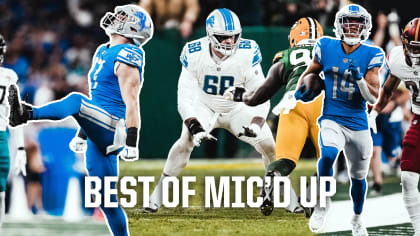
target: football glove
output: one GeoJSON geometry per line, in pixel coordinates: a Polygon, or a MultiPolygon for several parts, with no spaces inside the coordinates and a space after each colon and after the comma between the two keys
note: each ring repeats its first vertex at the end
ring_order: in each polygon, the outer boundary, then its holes
{"type": "Polygon", "coordinates": [[[17,150],[14,162],[14,171],[16,175],[20,175],[18,174],[22,173],[22,175],[26,176],[26,166],[27,160],[25,148],[21,147],[17,150]]]}
{"type": "Polygon", "coordinates": [[[261,130],[260,126],[254,123],[253,123],[247,127],[245,126],[243,126],[244,131],[240,133],[239,132],[238,137],[245,136],[249,137],[253,137],[253,138],[258,136],[258,135],[261,130]]]}
{"type": "Polygon", "coordinates": [[[315,92],[309,89],[308,89],[305,90],[306,87],[305,83],[304,85],[303,83],[296,91],[294,95],[296,100],[301,100],[305,102],[309,102],[313,100],[318,94],[315,92]]]}
{"type": "Polygon", "coordinates": [[[238,102],[242,102],[243,100],[243,96],[246,91],[246,89],[241,87],[228,87],[230,88],[226,89],[223,95],[224,98],[228,100],[238,102]]]}
{"type": "Polygon", "coordinates": [[[361,80],[363,78],[363,74],[360,71],[360,67],[356,66],[354,63],[350,63],[348,69],[350,72],[353,78],[357,80],[361,80]]]}
{"type": "Polygon", "coordinates": [[[125,161],[126,161],[130,162],[135,161],[139,159],[138,155],[138,151],[137,147],[134,147],[125,145],[123,149],[121,150],[117,156],[119,158],[125,161]]]}
{"type": "Polygon", "coordinates": [[[213,141],[217,141],[217,138],[216,138],[209,133],[202,131],[203,132],[199,132],[193,135],[193,142],[196,147],[200,146],[201,142],[204,141],[209,141],[207,140],[213,141]]]}
{"type": "Polygon", "coordinates": [[[284,96],[284,97],[279,104],[278,104],[273,108],[272,113],[277,116],[282,112],[284,114],[289,114],[291,110],[293,110],[296,106],[297,102],[294,95],[293,91],[289,92],[287,92],[284,96]]]}
{"type": "Polygon", "coordinates": [[[69,144],[69,146],[72,151],[76,153],[84,153],[86,151],[87,147],[87,143],[86,139],[83,139],[77,136],[75,136],[71,141],[69,144]]]}
{"type": "Polygon", "coordinates": [[[372,130],[372,131],[375,135],[377,132],[376,118],[378,115],[377,111],[372,109],[372,110],[368,115],[368,122],[369,126],[372,130]]]}

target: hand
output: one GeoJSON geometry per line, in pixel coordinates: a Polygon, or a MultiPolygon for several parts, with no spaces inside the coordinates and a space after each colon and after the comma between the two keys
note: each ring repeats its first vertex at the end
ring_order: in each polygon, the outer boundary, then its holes
{"type": "Polygon", "coordinates": [[[23,148],[17,150],[14,162],[14,169],[15,175],[20,175],[18,174],[22,173],[22,175],[26,176],[26,165],[27,161],[26,152],[23,148]]]}
{"type": "Polygon", "coordinates": [[[369,126],[372,130],[372,131],[375,135],[377,132],[376,118],[378,115],[377,111],[372,109],[372,110],[368,115],[368,122],[369,126]]]}
{"type": "Polygon", "coordinates": [[[238,137],[244,136],[251,137],[257,137],[259,133],[261,130],[260,126],[254,123],[253,123],[247,127],[243,126],[244,131],[238,134],[238,137]]]}
{"type": "Polygon", "coordinates": [[[348,69],[350,72],[353,78],[357,80],[361,80],[363,78],[363,74],[360,71],[360,67],[357,66],[351,62],[350,63],[348,69]]]}
{"type": "Polygon", "coordinates": [[[87,147],[87,143],[86,139],[83,139],[77,136],[75,136],[71,141],[69,144],[69,146],[72,151],[76,153],[84,153],[86,151],[87,147]]]}
{"type": "Polygon", "coordinates": [[[122,160],[130,162],[135,161],[139,159],[138,155],[138,151],[137,147],[133,147],[125,145],[123,149],[118,153],[117,158],[121,158],[122,160]]]}
{"type": "Polygon", "coordinates": [[[284,114],[289,114],[291,110],[293,110],[296,106],[297,102],[294,95],[293,91],[286,93],[280,103],[275,106],[272,110],[272,113],[277,116],[282,112],[284,114]]]}
{"type": "Polygon", "coordinates": [[[199,132],[193,135],[193,142],[196,147],[200,146],[201,142],[204,141],[209,140],[213,141],[217,141],[217,138],[216,138],[210,134],[204,131],[200,132],[199,132]]]}
{"type": "Polygon", "coordinates": [[[182,37],[185,39],[189,37],[192,31],[192,22],[187,20],[185,21],[184,21],[180,24],[179,29],[182,37]]]}
{"type": "Polygon", "coordinates": [[[313,100],[318,94],[317,94],[313,91],[309,89],[306,89],[305,91],[306,85],[304,84],[297,89],[294,95],[296,100],[301,100],[305,102],[309,102],[313,100]],[[305,90],[304,92],[302,91],[305,90]]]}
{"type": "Polygon", "coordinates": [[[228,100],[238,102],[242,102],[243,100],[243,96],[246,91],[246,89],[241,87],[228,87],[230,88],[226,89],[223,95],[224,98],[228,100]]]}

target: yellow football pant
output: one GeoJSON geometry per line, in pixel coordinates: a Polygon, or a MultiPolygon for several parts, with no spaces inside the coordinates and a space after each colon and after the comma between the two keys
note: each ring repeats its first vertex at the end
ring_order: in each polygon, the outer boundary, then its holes
{"type": "Polygon", "coordinates": [[[298,102],[295,108],[288,113],[290,114],[285,114],[281,113],[279,119],[276,140],[276,160],[284,158],[294,161],[296,166],[307,137],[310,137],[316,149],[317,158],[320,158],[320,151],[318,143],[319,129],[317,121],[321,113],[324,95],[323,94],[310,103],[306,103],[298,102]]]}

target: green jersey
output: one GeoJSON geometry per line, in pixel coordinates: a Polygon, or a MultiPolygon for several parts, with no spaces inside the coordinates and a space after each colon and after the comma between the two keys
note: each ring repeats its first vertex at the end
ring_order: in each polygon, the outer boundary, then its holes
{"type": "Polygon", "coordinates": [[[301,75],[306,69],[312,60],[312,51],[314,46],[306,44],[307,45],[298,46],[281,51],[276,54],[273,60],[273,64],[279,61],[283,63],[284,67],[283,72],[280,78],[282,83],[285,87],[285,92],[294,91],[301,75]]]}

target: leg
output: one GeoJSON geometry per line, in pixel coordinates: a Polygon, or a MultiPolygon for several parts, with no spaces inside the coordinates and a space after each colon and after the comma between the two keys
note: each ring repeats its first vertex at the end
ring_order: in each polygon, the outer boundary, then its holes
{"type": "MultiPolygon", "coordinates": [[[[325,119],[321,121],[320,138],[321,153],[321,157],[318,161],[318,176],[333,176],[333,165],[338,155],[339,151],[344,147],[345,141],[345,137],[343,131],[343,127],[339,125],[335,122],[331,120],[325,119]]],[[[330,207],[331,203],[330,198],[327,198],[326,207],[321,208],[319,204],[315,205],[314,211],[311,217],[309,222],[309,226],[312,232],[319,232],[324,227],[325,223],[326,216],[330,207]]],[[[329,184],[325,187],[329,190],[329,184]]]]}
{"type": "Polygon", "coordinates": [[[380,146],[373,146],[373,150],[372,157],[370,164],[370,169],[372,170],[373,178],[374,183],[372,187],[373,191],[372,194],[376,195],[381,194],[381,189],[383,180],[381,166],[381,159],[382,147],[380,146]]]}
{"type": "Polygon", "coordinates": [[[33,115],[32,120],[60,120],[66,118],[75,114],[79,112],[82,100],[89,100],[85,96],[80,93],[73,92],[69,94],[65,97],[61,99],[47,104],[39,107],[33,107],[33,115]]]}
{"type": "Polygon", "coordinates": [[[186,126],[183,123],[181,137],[176,141],[169,151],[168,158],[165,164],[164,170],[158,183],[155,187],[153,192],[150,197],[149,203],[149,207],[144,208],[144,212],[150,212],[154,213],[159,209],[162,204],[162,185],[163,179],[167,176],[178,176],[187,164],[190,158],[191,153],[194,147],[191,136],[186,126]]]}
{"type": "Polygon", "coordinates": [[[10,159],[8,146],[7,133],[4,131],[0,131],[0,229],[5,216],[6,207],[5,202],[5,195],[7,180],[10,168],[10,159]]]}
{"type": "Polygon", "coordinates": [[[416,235],[420,235],[420,195],[418,190],[419,174],[414,172],[408,171],[402,171],[401,175],[402,191],[404,203],[410,218],[416,235]]]}
{"type": "Polygon", "coordinates": [[[9,156],[0,156],[0,230],[2,224],[4,220],[6,208],[5,201],[5,195],[7,179],[10,167],[10,163],[9,156]]]}
{"type": "MultiPolygon", "coordinates": [[[[174,143],[169,152],[167,161],[166,161],[164,169],[160,179],[158,183],[155,187],[149,201],[149,207],[146,207],[142,210],[145,212],[149,212],[154,213],[159,209],[162,204],[162,183],[163,179],[167,176],[178,176],[187,164],[190,158],[191,153],[194,147],[192,137],[184,123],[182,125],[182,129],[180,138],[174,143]]],[[[208,130],[211,125],[208,120],[214,115],[207,107],[203,106],[197,106],[197,118],[205,130],[208,130]]]]}
{"type": "Polygon", "coordinates": [[[366,193],[366,177],[368,173],[369,167],[370,158],[372,155],[372,139],[369,130],[364,130],[362,131],[351,131],[351,136],[345,147],[345,154],[347,158],[347,163],[349,168],[349,172],[351,179],[351,197],[353,201],[354,209],[354,213],[359,216],[362,212],[366,193]]]}
{"type": "Polygon", "coordinates": [[[411,220],[411,222],[415,231],[415,235],[420,235],[420,195],[418,191],[418,184],[420,173],[420,159],[418,154],[420,153],[420,124],[418,115],[414,115],[413,121],[404,138],[403,145],[403,150],[401,158],[401,164],[402,176],[401,174],[402,190],[404,203],[411,220]]]}
{"type": "MultiPolygon", "coordinates": [[[[118,176],[118,161],[116,155],[111,155],[105,156],[93,142],[89,138],[87,142],[88,145],[86,153],[86,168],[90,176],[96,176],[101,179],[103,185],[104,177],[109,176],[118,176]]],[[[106,221],[108,226],[114,235],[129,235],[128,223],[127,218],[123,210],[120,205],[116,208],[107,208],[103,206],[104,200],[103,198],[102,201],[101,208],[106,218],[106,221]]],[[[117,195],[111,195],[111,201],[117,201],[117,195]]],[[[104,196],[103,193],[104,186],[102,186],[101,191],[102,197],[104,196]]],[[[111,188],[116,188],[115,183],[111,185],[111,188]]]]}

